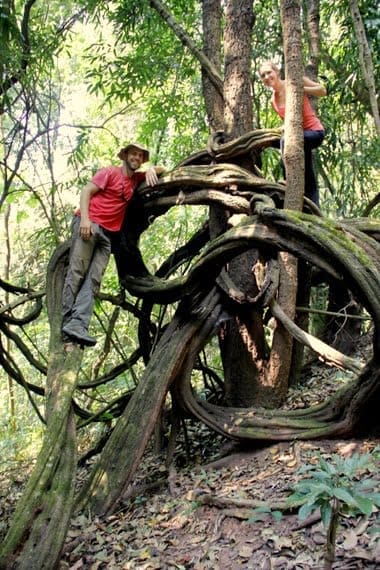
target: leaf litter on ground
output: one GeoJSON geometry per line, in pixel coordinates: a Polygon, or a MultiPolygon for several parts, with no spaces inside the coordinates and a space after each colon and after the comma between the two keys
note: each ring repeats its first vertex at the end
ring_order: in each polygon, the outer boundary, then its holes
{"type": "MultiPolygon", "coordinates": [[[[257,570],[313,570],[322,568],[326,534],[318,512],[300,522],[296,509],[290,509],[278,520],[272,514],[273,506],[286,500],[301,477],[299,470],[302,466],[317,464],[318,454],[328,461],[335,453],[347,458],[356,453],[371,453],[379,447],[379,438],[268,443],[249,447],[236,445],[195,422],[186,419],[190,458],[185,455],[183,441],[179,438],[174,464],[165,469],[165,455],[155,455],[151,448],[146,451],[135,478],[116,511],[110,516],[103,518],[80,515],[72,518],[58,570],[173,570],[177,569],[210,570],[235,570],[242,568],[257,570]],[[258,517],[252,516],[254,505],[266,506],[258,517]]],[[[336,560],[332,568],[348,570],[375,569],[380,567],[379,514],[375,509],[370,516],[344,517],[338,532],[336,560]]],[[[307,378],[301,387],[290,389],[284,409],[292,409],[320,403],[322,385],[324,398],[351,378],[315,363],[310,365],[307,378]]],[[[4,536],[15,506],[32,467],[28,464],[20,464],[12,477],[6,469],[0,472],[0,535],[4,536]]],[[[91,464],[79,470],[78,485],[87,475],[91,464]]]]}

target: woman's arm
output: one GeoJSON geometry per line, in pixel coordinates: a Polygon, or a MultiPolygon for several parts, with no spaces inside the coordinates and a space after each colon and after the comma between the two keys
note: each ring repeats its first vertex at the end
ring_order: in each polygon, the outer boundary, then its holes
{"type": "Polygon", "coordinates": [[[309,77],[305,76],[303,77],[304,89],[305,94],[313,96],[318,97],[326,96],[327,92],[326,88],[321,84],[311,80],[309,77]]]}

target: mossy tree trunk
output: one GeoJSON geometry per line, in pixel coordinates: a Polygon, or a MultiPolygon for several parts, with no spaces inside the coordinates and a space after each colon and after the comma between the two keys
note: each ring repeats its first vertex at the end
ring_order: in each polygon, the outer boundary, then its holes
{"type": "Polygon", "coordinates": [[[66,258],[67,246],[62,246],[52,259],[48,271],[47,302],[51,327],[50,356],[47,377],[46,400],[46,424],[44,440],[34,468],[22,496],[18,502],[9,531],[2,545],[0,555],[0,567],[9,570],[14,567],[20,570],[50,570],[57,565],[64,542],[72,510],[77,462],[76,423],[72,407],[72,398],[77,382],[78,372],[82,357],[82,352],[79,347],[68,353],[64,351],[60,336],[61,310],[61,298],[64,270],[63,266],[66,258]]]}
{"type": "Polygon", "coordinates": [[[221,311],[218,293],[213,289],[210,293],[196,296],[192,301],[186,300],[180,304],[175,317],[163,335],[124,413],[119,420],[110,438],[105,447],[88,483],[83,490],[79,502],[79,509],[89,504],[94,513],[103,514],[112,511],[132,480],[160,414],[167,394],[170,387],[180,373],[189,353],[189,344],[195,338],[200,337],[203,341],[210,336],[221,311]]]}
{"type": "MultiPolygon", "coordinates": [[[[366,416],[371,402],[379,400],[380,352],[380,303],[378,292],[380,284],[379,247],[375,240],[359,235],[357,231],[341,223],[334,223],[304,214],[270,208],[263,206],[258,215],[246,218],[244,222],[209,243],[182,284],[185,291],[196,275],[208,275],[201,288],[193,291],[181,303],[175,318],[159,341],[141,381],[108,443],[82,496],[81,505],[89,503],[97,514],[109,513],[115,508],[133,477],[159,414],[167,392],[172,385],[177,404],[188,414],[196,417],[223,435],[241,440],[284,440],[352,435],[366,416]],[[345,364],[361,372],[355,382],[323,404],[306,410],[286,412],[256,408],[237,408],[212,405],[198,398],[191,384],[191,373],[199,353],[212,334],[217,334],[219,318],[222,312],[221,297],[214,289],[206,296],[207,284],[231,258],[255,247],[273,249],[273,257],[277,251],[286,251],[317,266],[332,278],[344,281],[356,294],[371,315],[375,323],[374,346],[373,356],[366,367],[348,358],[345,364]]],[[[328,347],[322,346],[319,350],[320,357],[332,362],[339,362],[339,355],[336,351],[329,353],[328,347]]],[[[281,313],[273,308],[273,313],[281,319],[281,313]]],[[[288,319],[281,322],[288,331],[288,319]]]]}

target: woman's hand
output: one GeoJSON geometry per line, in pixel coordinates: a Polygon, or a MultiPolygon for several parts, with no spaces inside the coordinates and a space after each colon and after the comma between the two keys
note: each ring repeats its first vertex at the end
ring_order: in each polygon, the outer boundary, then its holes
{"type": "Polygon", "coordinates": [[[313,96],[318,97],[326,96],[327,92],[326,88],[321,84],[311,80],[309,77],[305,76],[303,78],[304,86],[304,90],[305,94],[313,96]]]}

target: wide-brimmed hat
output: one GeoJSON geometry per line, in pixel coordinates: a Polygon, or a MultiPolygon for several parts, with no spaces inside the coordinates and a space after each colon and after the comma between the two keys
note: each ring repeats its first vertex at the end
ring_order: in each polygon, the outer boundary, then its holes
{"type": "Polygon", "coordinates": [[[124,147],[119,151],[118,156],[121,160],[124,160],[129,149],[134,148],[135,148],[142,151],[143,153],[143,161],[146,162],[149,160],[149,150],[145,148],[145,147],[138,143],[133,142],[129,144],[124,147]]]}

